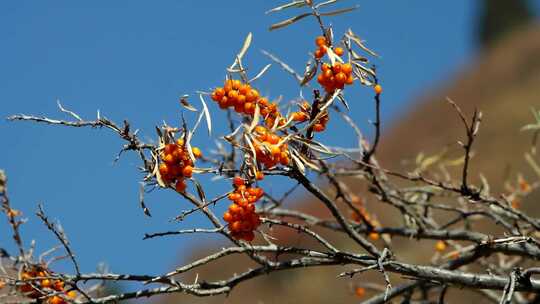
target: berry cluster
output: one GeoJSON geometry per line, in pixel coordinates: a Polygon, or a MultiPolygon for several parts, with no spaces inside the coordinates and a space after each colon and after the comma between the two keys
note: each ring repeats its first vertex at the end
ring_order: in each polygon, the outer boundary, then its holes
{"type": "MultiPolygon", "coordinates": [[[[307,102],[302,103],[298,106],[300,110],[291,114],[293,120],[300,123],[309,120],[311,115],[311,105],[307,102]]],[[[311,129],[315,132],[321,132],[325,130],[329,119],[328,111],[324,111],[320,116],[317,122],[316,121],[311,129]]]]}
{"type": "MultiPolygon", "coordinates": [[[[315,43],[318,48],[315,52],[314,54],[317,59],[319,59],[323,57],[327,52],[328,47],[328,43],[327,39],[323,36],[319,36],[315,39],[315,43]]],[[[335,47],[333,50],[336,55],[341,56],[345,53],[344,52],[343,48],[339,47],[335,47]]]]}
{"type": "Polygon", "coordinates": [[[215,88],[211,95],[212,99],[217,102],[221,109],[225,109],[231,107],[233,107],[236,112],[252,115],[255,111],[255,104],[261,99],[258,90],[251,88],[250,84],[243,83],[239,80],[226,79],[224,86],[215,88]]]}
{"type": "Polygon", "coordinates": [[[233,179],[233,184],[236,190],[227,197],[233,202],[229,207],[228,211],[224,213],[223,219],[228,223],[232,236],[237,239],[241,239],[250,242],[254,239],[254,231],[261,223],[259,215],[255,212],[255,208],[254,204],[261,198],[264,192],[261,188],[250,187],[245,184],[244,180],[241,177],[237,176],[233,179]]]}
{"type": "MultiPolygon", "coordinates": [[[[361,222],[363,217],[371,226],[376,228],[380,226],[380,222],[375,218],[371,216],[365,206],[363,200],[356,196],[351,197],[351,203],[357,206],[358,212],[353,210],[351,213],[351,217],[352,221],[357,222],[361,222]]],[[[369,238],[375,241],[379,239],[380,237],[379,233],[373,231],[368,234],[369,238]]]]}
{"type": "Polygon", "coordinates": [[[321,73],[318,75],[317,80],[321,86],[325,89],[325,91],[330,93],[337,89],[343,89],[345,85],[351,85],[354,81],[352,73],[352,65],[348,63],[335,62],[332,66],[328,63],[323,63],[321,66],[321,73]]]}
{"type": "Polygon", "coordinates": [[[229,79],[225,81],[224,86],[215,88],[211,95],[211,98],[218,103],[219,107],[223,109],[232,108],[239,114],[254,115],[256,106],[257,104],[259,107],[261,116],[264,117],[265,123],[269,128],[273,127],[277,120],[279,127],[285,124],[286,120],[278,110],[278,107],[276,103],[270,103],[266,97],[261,97],[258,91],[249,85],[251,84],[243,83],[239,80],[233,80],[229,79]]]}
{"type": "MultiPolygon", "coordinates": [[[[165,183],[169,184],[175,182],[175,189],[179,192],[183,192],[186,188],[185,178],[191,178],[193,171],[193,163],[184,144],[184,140],[181,138],[175,143],[166,144],[160,156],[162,161],[159,167],[159,171],[162,178],[165,183]]],[[[194,158],[200,158],[202,155],[201,151],[198,147],[193,147],[192,150],[194,158]]]]}
{"type": "MultiPolygon", "coordinates": [[[[22,271],[20,277],[21,281],[27,281],[29,282],[18,286],[19,291],[23,293],[29,298],[36,299],[43,297],[44,292],[56,293],[57,294],[61,292],[65,294],[65,298],[74,299],[77,297],[76,291],[72,290],[67,291],[65,287],[65,283],[61,280],[46,278],[52,276],[52,273],[43,267],[34,266],[30,269],[22,271]]],[[[69,302],[59,295],[54,295],[47,298],[45,303],[50,304],[65,304],[69,302]]]]}
{"type": "MultiPolygon", "coordinates": [[[[336,62],[334,64],[324,63],[321,66],[321,72],[318,76],[317,79],[320,85],[324,88],[326,92],[330,93],[338,89],[343,89],[345,85],[351,85],[354,80],[352,73],[352,64],[336,62]]],[[[323,36],[316,37],[315,43],[318,48],[315,52],[315,57],[320,60],[327,52],[329,46],[327,39],[323,36]]],[[[332,50],[337,56],[341,56],[344,54],[344,50],[340,47],[336,47],[332,50]]]]}
{"type": "Polygon", "coordinates": [[[268,169],[280,164],[284,166],[289,165],[290,160],[287,142],[279,144],[281,142],[282,138],[263,126],[258,126],[254,128],[254,133],[256,140],[253,144],[256,154],[257,162],[264,165],[268,169]]]}

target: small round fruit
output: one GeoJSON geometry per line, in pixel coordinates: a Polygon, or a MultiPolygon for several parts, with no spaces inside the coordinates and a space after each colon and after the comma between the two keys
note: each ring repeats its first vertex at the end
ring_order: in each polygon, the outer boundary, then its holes
{"type": "Polygon", "coordinates": [[[315,40],[315,44],[320,47],[323,46],[325,46],[327,43],[327,41],[325,37],[323,36],[317,36],[315,40]]]}
{"type": "Polygon", "coordinates": [[[382,86],[378,84],[374,86],[374,90],[377,95],[380,95],[382,92],[382,86]]]}

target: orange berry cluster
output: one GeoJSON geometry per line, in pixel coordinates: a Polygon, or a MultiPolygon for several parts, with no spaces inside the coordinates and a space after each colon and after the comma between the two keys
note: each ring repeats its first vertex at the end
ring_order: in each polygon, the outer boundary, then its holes
{"type": "Polygon", "coordinates": [[[257,162],[264,165],[268,169],[280,164],[284,166],[289,165],[290,160],[287,142],[280,145],[278,145],[282,138],[263,126],[257,126],[254,130],[254,135],[257,140],[253,144],[256,154],[257,162]]]}
{"type": "MultiPolygon", "coordinates": [[[[159,167],[159,171],[162,178],[165,183],[169,184],[175,182],[175,189],[179,192],[183,192],[186,188],[185,178],[190,178],[193,173],[193,163],[184,144],[184,140],[181,138],[175,143],[166,144],[160,156],[162,161],[159,167]]],[[[200,149],[193,146],[192,151],[195,158],[200,158],[202,154],[200,149]]]]}
{"type": "Polygon", "coordinates": [[[224,86],[215,88],[211,95],[212,99],[217,102],[221,109],[225,109],[230,107],[234,107],[234,110],[239,113],[252,114],[255,112],[255,104],[261,99],[258,90],[251,88],[250,84],[245,84],[238,80],[227,79],[224,84],[224,86]]]}
{"type": "Polygon", "coordinates": [[[324,88],[326,92],[332,92],[337,89],[343,89],[345,85],[349,85],[353,84],[352,65],[348,63],[335,62],[333,65],[324,62],[321,66],[321,72],[317,78],[318,83],[324,88]]]}
{"type": "MultiPolygon", "coordinates": [[[[300,123],[309,120],[311,115],[311,105],[307,102],[305,102],[299,105],[300,111],[294,112],[291,114],[293,120],[300,123]]],[[[324,131],[329,120],[329,116],[326,110],[320,117],[317,122],[313,125],[312,130],[315,132],[320,132],[324,131]]]]}
{"type": "Polygon", "coordinates": [[[233,183],[235,190],[227,198],[233,202],[229,207],[228,211],[224,213],[223,219],[228,223],[232,236],[236,239],[241,239],[250,242],[254,239],[254,230],[261,224],[261,220],[258,214],[256,213],[254,204],[261,198],[264,192],[261,188],[251,187],[247,186],[242,178],[237,176],[233,179],[233,183]]]}
{"type": "Polygon", "coordinates": [[[268,127],[273,127],[276,122],[277,121],[280,126],[285,124],[286,121],[279,111],[276,103],[270,103],[266,97],[261,97],[258,91],[249,85],[251,84],[243,83],[239,80],[233,80],[229,79],[225,81],[224,86],[215,88],[211,94],[211,98],[218,103],[219,107],[223,109],[232,108],[239,114],[254,115],[256,106],[257,104],[259,106],[261,116],[264,117],[265,123],[268,127]]]}
{"type": "MultiPolygon", "coordinates": [[[[315,39],[315,43],[318,48],[315,52],[314,54],[317,59],[321,58],[327,53],[328,45],[327,39],[323,36],[319,36],[315,39]]],[[[345,53],[344,52],[343,48],[339,47],[335,47],[333,50],[336,55],[341,56],[345,53]]]]}
{"type": "MultiPolygon", "coordinates": [[[[369,213],[364,205],[364,203],[358,196],[352,196],[351,202],[356,205],[359,212],[353,210],[351,213],[351,217],[352,221],[357,222],[361,222],[363,217],[371,226],[376,227],[380,227],[380,223],[377,219],[372,217],[369,213]]],[[[368,234],[369,238],[375,241],[379,239],[380,237],[379,233],[373,231],[368,234]]]]}
{"type": "MultiPolygon", "coordinates": [[[[65,283],[61,280],[50,279],[44,278],[52,276],[51,272],[44,268],[36,266],[29,270],[22,271],[21,274],[20,279],[24,281],[28,281],[30,282],[18,286],[19,291],[23,293],[28,297],[34,299],[41,298],[44,292],[50,291],[52,293],[64,292],[67,298],[74,299],[77,297],[77,292],[73,290],[67,291],[65,287],[65,283]],[[44,279],[36,279],[40,277],[44,279]]],[[[68,303],[65,299],[58,295],[47,297],[46,303],[51,304],[64,304],[68,303]]]]}

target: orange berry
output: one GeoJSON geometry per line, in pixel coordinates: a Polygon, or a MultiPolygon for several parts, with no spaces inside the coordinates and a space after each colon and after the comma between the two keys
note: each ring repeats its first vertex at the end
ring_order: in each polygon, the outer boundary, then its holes
{"type": "Polygon", "coordinates": [[[326,80],[330,80],[333,76],[334,74],[332,70],[330,69],[327,70],[323,72],[323,76],[326,80]]]}
{"type": "Polygon", "coordinates": [[[374,86],[374,90],[377,95],[380,95],[382,92],[382,86],[378,84],[374,86]]]}
{"type": "Polygon", "coordinates": [[[59,296],[54,296],[50,297],[47,301],[47,303],[52,304],[62,304],[66,303],[64,299],[59,296]]]}
{"type": "Polygon", "coordinates": [[[246,96],[244,95],[238,95],[237,99],[236,97],[235,105],[244,105],[246,102],[246,96]]]}
{"type": "Polygon", "coordinates": [[[324,53],[320,50],[322,49],[317,49],[314,54],[315,58],[319,59],[323,57],[324,55],[324,53]]]}
{"type": "Polygon", "coordinates": [[[187,187],[187,186],[184,180],[178,180],[176,183],[175,188],[177,192],[184,192],[187,187]]]}
{"type": "Polygon", "coordinates": [[[240,80],[233,80],[232,83],[232,87],[234,90],[238,90],[241,86],[242,84],[240,80]]]}
{"type": "Polygon", "coordinates": [[[70,290],[72,291],[67,292],[67,296],[71,299],[75,299],[77,296],[77,292],[74,290],[70,290]]]}
{"type": "Polygon", "coordinates": [[[315,40],[315,44],[320,47],[321,46],[323,46],[327,44],[327,41],[325,37],[323,36],[317,36],[315,40]]]}
{"type": "Polygon", "coordinates": [[[244,180],[239,176],[235,176],[233,179],[233,184],[238,187],[243,186],[244,184],[244,180]]]}
{"type": "Polygon", "coordinates": [[[519,209],[520,205],[520,201],[516,198],[514,198],[511,202],[511,207],[515,209],[519,209]]]}
{"type": "Polygon", "coordinates": [[[446,248],[447,246],[445,242],[441,240],[440,240],[436,242],[435,246],[435,250],[439,252],[443,252],[446,248]]]}
{"type": "Polygon", "coordinates": [[[267,143],[268,141],[269,143],[274,145],[278,143],[279,143],[280,138],[278,138],[280,137],[274,134],[270,134],[267,139],[267,143]]]}
{"type": "Polygon", "coordinates": [[[323,72],[327,70],[330,70],[331,68],[331,66],[327,63],[323,63],[321,66],[321,71],[323,71],[323,72]]]}
{"type": "Polygon", "coordinates": [[[234,106],[235,111],[238,113],[244,113],[244,105],[238,105],[238,104],[234,106]]]}
{"type": "Polygon", "coordinates": [[[249,84],[242,84],[239,89],[238,88],[240,94],[245,95],[251,90],[251,88],[249,84]]]}
{"type": "Polygon", "coordinates": [[[188,178],[192,177],[193,171],[193,167],[188,165],[189,166],[185,166],[182,171],[182,175],[187,178],[188,178]]]}
{"type": "Polygon", "coordinates": [[[240,231],[242,227],[242,223],[240,221],[236,221],[231,224],[230,223],[230,228],[232,232],[236,232],[240,231]]]}
{"type": "Polygon", "coordinates": [[[365,296],[365,294],[366,292],[364,288],[360,287],[356,287],[355,290],[355,295],[360,298],[365,296]]]}
{"type": "Polygon", "coordinates": [[[227,222],[231,222],[233,220],[233,216],[229,213],[231,212],[225,212],[223,216],[223,219],[227,222]]]}
{"type": "Polygon", "coordinates": [[[201,150],[197,147],[193,147],[192,150],[193,154],[195,158],[199,158],[202,157],[202,153],[201,150]]]}
{"type": "Polygon", "coordinates": [[[232,86],[232,82],[228,80],[225,84],[223,88],[225,94],[224,95],[226,94],[233,89],[232,86]]]}
{"type": "Polygon", "coordinates": [[[350,74],[347,79],[345,83],[345,84],[349,85],[353,84],[354,80],[353,76],[354,75],[350,74]]]}
{"type": "Polygon", "coordinates": [[[225,94],[225,90],[223,88],[219,87],[217,87],[214,91],[215,95],[218,97],[223,97],[225,94]]]}
{"type": "Polygon", "coordinates": [[[62,291],[64,288],[65,284],[64,282],[60,280],[56,280],[54,283],[53,288],[57,291],[62,291]]]}
{"type": "Polygon", "coordinates": [[[228,101],[228,97],[226,96],[224,96],[218,103],[220,108],[222,109],[226,109],[229,105],[228,101]]]}
{"type": "Polygon", "coordinates": [[[341,69],[342,72],[346,74],[347,74],[347,75],[352,73],[352,65],[348,63],[344,63],[346,64],[342,64],[341,69]]]}
{"type": "Polygon", "coordinates": [[[163,161],[169,164],[171,164],[175,162],[174,156],[171,154],[166,154],[164,158],[163,157],[163,161]]]}
{"type": "Polygon", "coordinates": [[[246,102],[244,105],[244,112],[247,114],[254,114],[255,110],[255,104],[251,102],[246,102]]]}
{"type": "Polygon", "coordinates": [[[325,126],[323,124],[317,123],[313,125],[313,131],[316,132],[321,132],[325,130],[325,126]]]}
{"type": "Polygon", "coordinates": [[[259,92],[255,89],[251,89],[246,95],[246,101],[251,102],[252,102],[256,101],[259,97],[259,92]]]}
{"type": "Polygon", "coordinates": [[[323,74],[319,74],[317,77],[317,81],[321,84],[322,84],[327,80],[325,79],[323,74]]]}
{"type": "Polygon", "coordinates": [[[335,62],[332,68],[332,70],[334,73],[335,74],[339,73],[340,72],[342,67],[341,63],[337,62],[335,62]]]}
{"type": "Polygon", "coordinates": [[[262,107],[263,107],[263,108],[268,106],[269,102],[267,98],[265,97],[263,97],[259,99],[257,103],[262,107]]]}
{"type": "Polygon", "coordinates": [[[166,144],[164,148],[164,152],[165,154],[169,154],[173,153],[176,148],[176,145],[174,144],[166,144]]]}
{"type": "Polygon", "coordinates": [[[345,53],[344,52],[343,48],[339,47],[337,47],[334,49],[334,53],[339,56],[341,56],[345,53]]]}
{"type": "Polygon", "coordinates": [[[261,134],[265,134],[267,133],[267,129],[263,126],[258,125],[258,126],[255,127],[254,131],[257,133],[261,134]]]}
{"type": "Polygon", "coordinates": [[[238,98],[239,94],[238,91],[234,90],[232,90],[228,92],[227,96],[233,101],[234,101],[238,98]]]}
{"type": "Polygon", "coordinates": [[[303,122],[307,120],[308,119],[308,115],[306,113],[302,112],[294,112],[292,115],[293,120],[299,122],[303,122]]]}
{"type": "Polygon", "coordinates": [[[40,281],[40,286],[43,288],[51,288],[52,284],[51,280],[47,279],[44,279],[40,281]]]}
{"type": "Polygon", "coordinates": [[[281,154],[281,151],[279,147],[275,145],[273,147],[272,145],[271,152],[272,156],[276,158],[276,157],[279,158],[281,154]]]}
{"type": "Polygon", "coordinates": [[[371,240],[375,241],[379,239],[380,237],[380,235],[376,232],[370,232],[372,233],[368,233],[370,234],[368,235],[371,240]]]}
{"type": "Polygon", "coordinates": [[[347,77],[345,73],[341,72],[340,72],[335,75],[335,81],[339,83],[340,84],[342,84],[346,82],[347,81],[347,77]]]}

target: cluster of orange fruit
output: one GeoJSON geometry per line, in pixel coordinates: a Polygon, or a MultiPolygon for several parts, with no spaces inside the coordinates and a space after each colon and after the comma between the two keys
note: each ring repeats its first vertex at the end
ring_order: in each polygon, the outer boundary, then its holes
{"type": "MultiPolygon", "coordinates": [[[[184,140],[181,138],[175,143],[166,144],[160,156],[162,162],[159,164],[159,171],[162,178],[165,183],[169,184],[175,182],[175,189],[179,192],[183,192],[186,188],[185,178],[190,178],[193,173],[193,161],[190,157],[184,144],[184,140]]],[[[200,158],[202,155],[201,149],[193,146],[192,151],[194,158],[200,158]]]]}
{"type": "Polygon", "coordinates": [[[257,104],[259,107],[261,116],[264,117],[265,124],[269,127],[273,127],[276,122],[281,126],[285,124],[286,120],[279,111],[276,103],[272,103],[265,97],[261,97],[258,91],[250,86],[248,83],[243,83],[239,80],[229,79],[225,81],[224,86],[215,88],[211,94],[211,98],[218,103],[219,107],[223,109],[232,108],[239,114],[254,115],[256,106],[257,104]]]}
{"type": "MultiPolygon", "coordinates": [[[[306,101],[299,105],[300,110],[291,114],[293,120],[300,123],[309,120],[311,115],[311,105],[306,101]]],[[[317,122],[314,123],[312,128],[314,132],[321,132],[325,130],[329,119],[328,111],[324,111],[320,116],[317,122]]]]}
{"type": "Polygon", "coordinates": [[[321,86],[325,89],[326,92],[332,92],[337,89],[343,89],[345,85],[351,85],[354,81],[352,73],[352,65],[348,63],[335,62],[332,66],[328,63],[323,63],[321,66],[321,73],[318,75],[317,80],[321,86]]]}
{"type": "MultiPolygon", "coordinates": [[[[319,59],[323,57],[327,52],[328,46],[328,42],[325,36],[319,36],[315,39],[315,43],[318,48],[315,52],[314,54],[317,59],[319,59]]],[[[341,56],[345,53],[344,52],[343,48],[339,47],[335,47],[333,50],[336,55],[341,56]]]]}
{"type": "MultiPolygon", "coordinates": [[[[321,86],[325,89],[325,91],[330,93],[337,89],[343,89],[345,85],[351,85],[354,81],[352,72],[353,70],[351,63],[345,63],[335,62],[334,64],[324,63],[321,66],[321,73],[318,75],[317,80],[321,86]]],[[[316,37],[315,43],[318,48],[315,53],[315,58],[320,59],[327,53],[328,45],[327,39],[323,36],[316,37]]],[[[344,50],[340,47],[335,47],[333,50],[337,56],[341,56],[344,54],[344,50]]]]}
{"type": "MultiPolygon", "coordinates": [[[[355,210],[351,211],[351,217],[352,221],[357,222],[361,222],[363,217],[371,226],[375,227],[380,227],[380,223],[377,219],[372,217],[369,213],[364,205],[364,202],[357,196],[353,196],[351,199],[352,204],[357,205],[358,212],[354,211],[355,210]]],[[[368,234],[369,238],[375,241],[379,239],[380,237],[379,233],[373,231],[368,234]]]]}
{"type": "Polygon", "coordinates": [[[235,190],[227,198],[233,202],[229,207],[227,212],[225,212],[223,218],[228,224],[232,236],[236,239],[241,239],[250,242],[254,239],[254,230],[261,224],[261,220],[259,216],[255,211],[255,204],[262,196],[264,192],[261,188],[251,187],[246,185],[244,180],[241,177],[237,176],[233,178],[233,183],[235,190]]]}
{"type": "MultiPolygon", "coordinates": [[[[52,273],[43,267],[36,266],[31,269],[27,270],[21,272],[20,279],[29,282],[18,286],[19,291],[23,293],[28,297],[34,299],[40,298],[44,295],[43,293],[48,291],[57,293],[61,292],[65,293],[65,298],[74,299],[78,296],[75,290],[66,291],[65,284],[62,280],[51,279],[45,278],[52,276],[52,273]],[[43,279],[36,279],[41,278],[43,279]]],[[[64,298],[58,295],[53,295],[46,299],[46,304],[64,304],[69,303],[64,298]]]]}
{"type": "Polygon", "coordinates": [[[263,126],[258,126],[254,128],[254,133],[256,140],[253,144],[255,150],[257,161],[258,163],[263,165],[268,169],[280,164],[284,166],[288,165],[290,161],[288,147],[287,143],[281,143],[282,138],[265,127],[263,126]]]}

